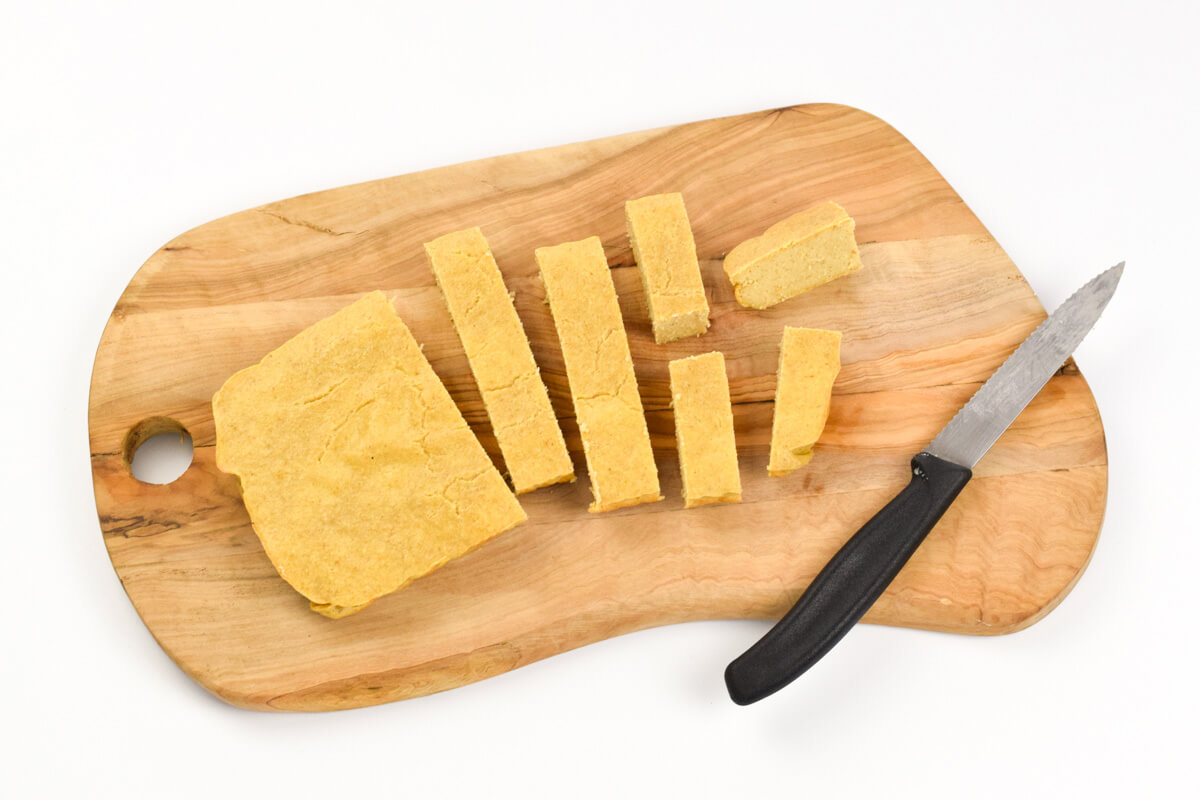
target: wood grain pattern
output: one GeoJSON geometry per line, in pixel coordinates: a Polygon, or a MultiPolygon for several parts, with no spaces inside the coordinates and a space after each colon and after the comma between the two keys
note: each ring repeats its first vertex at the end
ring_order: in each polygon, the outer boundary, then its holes
{"type": "MultiPolygon", "coordinates": [[[[767,618],[780,615],[845,539],[908,480],[907,462],[1045,315],[1025,280],[956,193],[906,139],[870,114],[841,106],[810,105],[684,125],[459,165],[306,195],[221,218],[177,237],[151,256],[119,299],[97,351],[90,398],[90,444],[98,513],[109,555],[136,609],[164,649],[191,677],[228,702],[255,709],[337,709],[390,701],[460,686],[586,643],[656,625],[712,618],[767,618]],[[487,448],[496,451],[476,389],[421,246],[445,231],[481,225],[516,299],[581,479],[521,497],[530,521],[347,620],[321,618],[275,574],[249,525],[235,480],[214,468],[210,397],[229,375],[367,291],[385,289],[487,448]],[[533,261],[534,247],[600,235],[618,288],[667,501],[593,516],[557,340],[533,261]],[[836,199],[856,219],[865,270],[764,312],[739,308],[719,261],[730,248],[791,213],[825,199],[836,199]],[[625,199],[681,190],[689,207],[713,317],[707,336],[655,346],[624,229],[625,199]],[[667,363],[712,348],[726,353],[742,472],[744,503],[684,510],[674,448],[667,363]],[[812,465],[785,479],[766,478],[777,347],[784,323],[843,330],[843,360],[829,424],[812,465]],[[195,461],[180,479],[164,487],[139,483],[128,470],[130,449],[147,435],[178,426],[192,433],[195,461]]],[[[866,618],[871,622],[983,635],[1016,631],[1045,615],[1078,579],[1095,545],[1105,505],[1107,465],[1101,420],[1085,381],[1069,362],[980,463],[974,480],[866,618]]]]}

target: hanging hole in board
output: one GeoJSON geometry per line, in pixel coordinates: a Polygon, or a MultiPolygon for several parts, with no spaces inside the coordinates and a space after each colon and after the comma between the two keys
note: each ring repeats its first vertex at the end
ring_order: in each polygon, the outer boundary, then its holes
{"type": "Polygon", "coordinates": [[[123,450],[124,459],[134,478],[148,484],[170,484],[183,475],[192,463],[194,454],[193,444],[189,433],[179,422],[166,417],[152,417],[137,423],[126,435],[123,450]]]}

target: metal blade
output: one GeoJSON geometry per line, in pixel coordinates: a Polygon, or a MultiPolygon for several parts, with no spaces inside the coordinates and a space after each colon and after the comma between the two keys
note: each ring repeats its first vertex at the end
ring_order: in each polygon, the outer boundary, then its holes
{"type": "Polygon", "coordinates": [[[1068,299],[1030,335],[988,380],[937,436],[925,451],[964,467],[973,467],[1061,366],[1091,329],[1108,303],[1120,280],[1125,265],[1121,262],[1092,279],[1068,299]]]}

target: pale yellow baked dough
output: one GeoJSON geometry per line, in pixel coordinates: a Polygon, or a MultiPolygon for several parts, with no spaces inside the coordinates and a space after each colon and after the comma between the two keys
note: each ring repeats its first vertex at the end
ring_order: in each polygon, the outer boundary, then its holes
{"type": "Polygon", "coordinates": [[[253,365],[231,376],[213,398],[217,466],[240,477],[244,504],[268,557],[284,579],[309,600],[314,610],[333,618],[353,613],[526,519],[525,514],[384,294],[376,291],[307,328],[253,365]]]}
{"type": "Polygon", "coordinates": [[[782,476],[808,463],[813,458],[813,448],[822,434],[830,410],[832,386],[840,368],[840,332],[807,328],[785,327],[781,345],[768,470],[770,476],[782,476]]]}
{"type": "Polygon", "coordinates": [[[854,221],[840,205],[829,202],[794,215],[770,227],[760,236],[741,243],[728,253],[724,261],[724,269],[734,288],[736,299],[741,305],[760,309],[769,307],[842,276],[858,271],[862,264],[854,233],[854,221]]]}
{"type": "Polygon", "coordinates": [[[444,297],[476,381],[514,489],[519,494],[564,481],[574,481],[574,469],[547,392],[522,325],[487,242],[479,227],[447,234],[424,245],[433,271],[444,297]]]}
{"type": "Polygon", "coordinates": [[[537,249],[535,253],[560,343],[594,497],[588,511],[599,512],[662,499],[658,476],[619,305],[605,255],[598,237],[537,249]]]}
{"type": "Polygon", "coordinates": [[[671,361],[669,367],[677,446],[686,508],[713,503],[741,501],[741,488],[734,434],[732,410],[724,356],[720,351],[671,361]]]}
{"type": "Polygon", "coordinates": [[[694,240],[682,195],[677,192],[644,197],[626,202],[626,221],[628,237],[638,266],[656,343],[662,344],[682,338],[703,334],[709,328],[709,310],[698,262],[694,240]]]}

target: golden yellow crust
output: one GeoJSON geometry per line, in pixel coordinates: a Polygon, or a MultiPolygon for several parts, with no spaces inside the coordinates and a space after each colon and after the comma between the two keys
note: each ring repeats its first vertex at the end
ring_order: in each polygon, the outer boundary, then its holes
{"type": "Polygon", "coordinates": [[[310,609],[322,615],[332,619],[340,619],[358,612],[367,607],[370,603],[354,606],[342,606],[331,604],[321,604],[310,602],[310,609]]]}
{"type": "Polygon", "coordinates": [[[444,235],[424,245],[434,274],[446,301],[457,332],[467,356],[516,493],[528,492],[546,486],[575,479],[573,464],[523,328],[498,267],[479,227],[444,235]]]}
{"type": "Polygon", "coordinates": [[[231,376],[213,398],[217,466],[240,477],[245,506],[266,552],[282,577],[328,617],[346,616],[523,521],[526,516],[385,296],[377,291],[304,330],[253,365],[231,376]]]}
{"type": "Polygon", "coordinates": [[[760,236],[741,243],[728,253],[724,261],[724,269],[734,287],[736,299],[741,305],[754,308],[766,308],[845,275],[860,270],[862,265],[854,234],[854,222],[840,205],[830,202],[806,210],[771,226],[760,236]]]}
{"type": "Polygon", "coordinates": [[[808,463],[813,458],[813,448],[823,431],[830,409],[832,387],[840,368],[840,332],[815,329],[785,327],[781,345],[768,472],[772,476],[782,476],[808,463]]]}
{"type": "Polygon", "coordinates": [[[594,498],[588,511],[599,512],[662,499],[652,449],[616,293],[599,238],[593,238],[537,249],[535,254],[559,338],[594,498]]]}
{"type": "Polygon", "coordinates": [[[702,334],[709,328],[709,310],[697,258],[693,236],[681,193],[672,193],[645,197],[626,202],[626,222],[628,235],[640,274],[656,343],[662,344],[682,338],[702,334]]]}
{"type": "Polygon", "coordinates": [[[710,503],[737,502],[741,500],[741,487],[739,475],[730,396],[723,353],[711,352],[706,354],[670,361],[669,366],[672,400],[685,506],[689,508],[710,503]]]}

